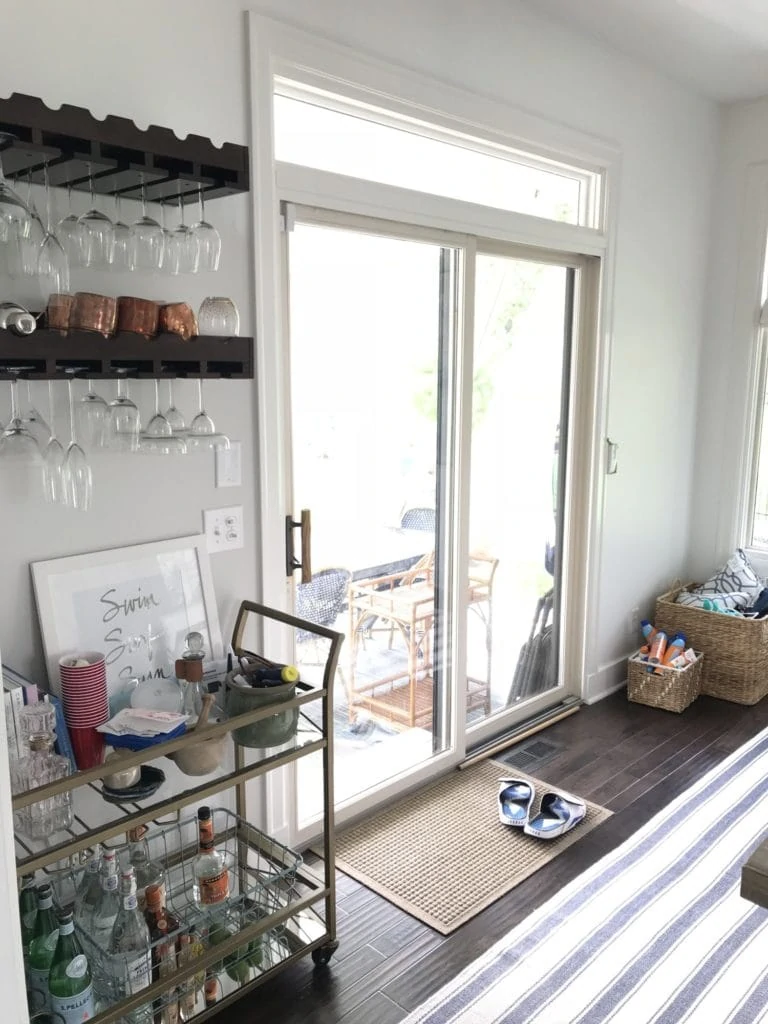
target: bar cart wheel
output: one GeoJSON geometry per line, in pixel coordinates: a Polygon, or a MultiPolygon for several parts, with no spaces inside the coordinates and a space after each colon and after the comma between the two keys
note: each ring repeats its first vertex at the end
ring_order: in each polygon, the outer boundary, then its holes
{"type": "Polygon", "coordinates": [[[334,940],[320,947],[314,949],[311,954],[314,964],[317,966],[323,967],[328,965],[332,956],[337,950],[339,946],[338,940],[334,940]]]}

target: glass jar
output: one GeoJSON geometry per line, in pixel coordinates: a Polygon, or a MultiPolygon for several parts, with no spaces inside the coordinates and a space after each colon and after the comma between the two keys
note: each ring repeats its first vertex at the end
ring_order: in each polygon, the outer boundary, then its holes
{"type": "MultiPolygon", "coordinates": [[[[53,733],[32,735],[29,740],[30,753],[12,764],[12,785],[14,796],[53,782],[65,777],[71,773],[70,759],[53,753],[53,733]]],[[[14,816],[18,830],[31,838],[46,839],[53,833],[71,827],[73,817],[70,791],[40,800],[16,811],[14,816]]]]}

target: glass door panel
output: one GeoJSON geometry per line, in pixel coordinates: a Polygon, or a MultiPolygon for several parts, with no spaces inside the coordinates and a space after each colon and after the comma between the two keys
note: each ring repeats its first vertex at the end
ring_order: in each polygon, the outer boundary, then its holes
{"type": "Polygon", "coordinates": [[[559,620],[557,598],[562,531],[560,466],[565,466],[564,452],[569,390],[569,352],[573,272],[566,267],[478,253],[476,265],[475,327],[472,402],[468,609],[467,618],[467,726],[477,725],[492,715],[516,711],[522,703],[558,686],[559,620]]]}
{"type": "MultiPolygon", "coordinates": [[[[335,684],[335,780],[337,804],[355,799],[371,789],[427,762],[442,746],[433,723],[438,687],[443,685],[442,656],[433,643],[440,606],[435,568],[439,433],[438,383],[446,338],[442,304],[446,286],[445,249],[436,244],[298,221],[289,235],[291,419],[294,509],[309,508],[312,515],[312,580],[295,586],[295,611],[302,617],[346,633],[335,684]]],[[[320,806],[316,766],[308,758],[298,763],[298,826],[315,818],[320,806]]],[[[298,634],[295,654],[303,679],[319,679],[328,643],[298,634]]]]}

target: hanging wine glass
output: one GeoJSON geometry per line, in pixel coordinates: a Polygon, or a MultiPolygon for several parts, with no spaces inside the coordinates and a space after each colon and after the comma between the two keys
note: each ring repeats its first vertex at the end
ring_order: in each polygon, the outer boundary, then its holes
{"type": "Polygon", "coordinates": [[[171,426],[173,433],[182,437],[186,432],[186,423],[182,412],[176,407],[174,397],[174,379],[170,377],[168,381],[169,393],[169,405],[164,415],[171,426]]]}
{"type": "Polygon", "coordinates": [[[26,406],[20,413],[20,418],[24,427],[32,434],[42,451],[51,436],[51,431],[49,426],[46,422],[41,413],[37,410],[32,401],[31,388],[31,382],[28,378],[26,381],[26,390],[27,402],[26,406]]]}
{"type": "Polygon", "coordinates": [[[109,405],[109,417],[106,440],[108,447],[120,451],[127,451],[134,452],[138,450],[140,430],[140,416],[138,408],[129,396],[127,383],[125,377],[127,369],[120,369],[117,387],[117,396],[109,405]]]}
{"type": "Polygon", "coordinates": [[[24,425],[20,417],[17,394],[18,374],[33,367],[7,367],[5,371],[14,375],[11,381],[11,417],[0,437],[0,458],[22,458],[38,462],[40,458],[40,449],[34,437],[24,425]]]}
{"type": "Polygon", "coordinates": [[[183,438],[174,434],[170,422],[160,411],[159,388],[159,382],[156,377],[154,381],[155,399],[155,412],[140,435],[140,450],[152,454],[185,454],[188,449],[183,438]]]}
{"type": "Polygon", "coordinates": [[[164,235],[162,226],[147,214],[146,193],[146,185],[142,174],[141,185],[142,217],[134,223],[131,229],[130,258],[131,268],[141,270],[157,270],[162,268],[164,257],[164,235]]]}
{"type": "Polygon", "coordinates": [[[56,503],[67,504],[69,499],[64,477],[64,470],[65,452],[55,433],[55,411],[53,391],[53,381],[48,379],[49,418],[51,426],[51,434],[43,453],[43,486],[45,500],[50,503],[56,503]]]}
{"type": "Polygon", "coordinates": [[[111,264],[113,255],[114,235],[114,227],[111,220],[96,208],[95,203],[92,168],[89,162],[88,169],[91,208],[79,218],[80,240],[82,262],[84,266],[104,269],[111,264]]]}
{"type": "Polygon", "coordinates": [[[181,194],[179,192],[178,199],[180,222],[172,234],[174,245],[171,251],[170,273],[175,275],[196,272],[198,268],[198,255],[197,240],[191,228],[186,225],[184,215],[184,206],[181,194]]]}
{"type": "Polygon", "coordinates": [[[51,198],[47,161],[44,168],[45,193],[46,201],[46,219],[47,229],[40,247],[37,265],[37,272],[44,294],[60,294],[69,292],[70,282],[69,261],[67,255],[59,241],[53,232],[51,198]]]}
{"type": "Polygon", "coordinates": [[[82,261],[82,235],[78,216],[72,209],[72,186],[70,182],[67,185],[69,213],[57,223],[56,234],[70,262],[70,267],[80,265],[82,261]]]}
{"type": "Polygon", "coordinates": [[[40,250],[46,235],[46,230],[36,209],[31,190],[31,171],[27,176],[27,190],[26,203],[30,213],[30,218],[20,238],[20,251],[21,271],[28,276],[37,275],[40,250]]]}
{"type": "Polygon", "coordinates": [[[93,390],[93,380],[89,379],[87,393],[76,403],[76,417],[78,433],[88,448],[99,448],[105,445],[106,435],[110,412],[108,402],[93,390]]]}
{"type": "Polygon", "coordinates": [[[119,193],[115,193],[115,214],[116,218],[113,225],[114,230],[113,243],[113,265],[119,269],[131,269],[131,227],[122,221],[121,214],[121,197],[119,193]]]}
{"type": "Polygon", "coordinates": [[[200,220],[193,225],[192,229],[196,242],[198,254],[198,269],[202,272],[218,270],[221,251],[221,237],[217,229],[205,220],[204,192],[201,184],[198,191],[200,210],[200,220]]]}
{"type": "Polygon", "coordinates": [[[190,452],[204,451],[219,448],[230,449],[230,442],[227,436],[218,432],[212,419],[204,410],[203,403],[203,381],[201,376],[198,380],[198,406],[199,410],[189,426],[187,436],[187,445],[190,452]]]}
{"type": "MultiPolygon", "coordinates": [[[[0,241],[6,242],[12,239],[20,239],[27,227],[31,214],[25,203],[10,186],[4,176],[0,159],[0,241]]],[[[12,146],[16,138],[12,133],[0,132],[0,153],[12,146]]]]}
{"type": "MultiPolygon", "coordinates": [[[[63,481],[67,492],[68,502],[75,509],[86,511],[92,506],[92,476],[91,469],[84,451],[77,442],[72,389],[72,375],[68,380],[68,388],[70,423],[70,443],[65,454],[63,473],[63,481]]],[[[77,371],[72,369],[71,374],[77,371]]]]}

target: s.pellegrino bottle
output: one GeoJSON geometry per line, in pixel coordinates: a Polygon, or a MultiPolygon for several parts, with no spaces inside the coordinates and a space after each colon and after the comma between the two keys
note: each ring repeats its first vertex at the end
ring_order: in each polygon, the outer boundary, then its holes
{"type": "MultiPolygon", "coordinates": [[[[118,999],[134,995],[150,985],[152,981],[152,961],[150,949],[150,932],[143,915],[138,908],[135,873],[131,867],[120,876],[120,894],[122,904],[115,920],[109,945],[110,961],[118,999]]],[[[148,1004],[126,1014],[124,1019],[136,1024],[151,1024],[153,1017],[152,1006],[148,1004]]]]}
{"type": "Polygon", "coordinates": [[[27,966],[28,981],[31,1004],[37,1009],[50,1009],[50,1002],[48,986],[48,978],[59,936],[59,926],[53,906],[53,893],[50,883],[44,883],[37,888],[37,916],[33,935],[30,944],[27,966]]]}
{"type": "Polygon", "coordinates": [[[50,969],[48,984],[51,1010],[59,1014],[66,1024],[81,1024],[95,1015],[91,967],[74,930],[74,922],[72,912],[59,915],[59,935],[50,969]]]}
{"type": "Polygon", "coordinates": [[[21,923],[22,945],[25,964],[28,957],[30,944],[33,938],[38,906],[34,875],[25,875],[22,879],[22,887],[19,894],[19,906],[21,923]]]}
{"type": "Polygon", "coordinates": [[[91,937],[102,952],[106,952],[110,941],[115,921],[121,905],[119,890],[118,864],[115,850],[104,850],[102,855],[100,873],[100,883],[101,889],[99,900],[94,909],[91,921],[91,937]]]}
{"type": "Polygon", "coordinates": [[[75,895],[75,906],[74,913],[76,922],[83,928],[90,931],[94,912],[101,898],[101,878],[99,872],[101,860],[101,844],[96,844],[87,862],[85,870],[75,895]]]}

